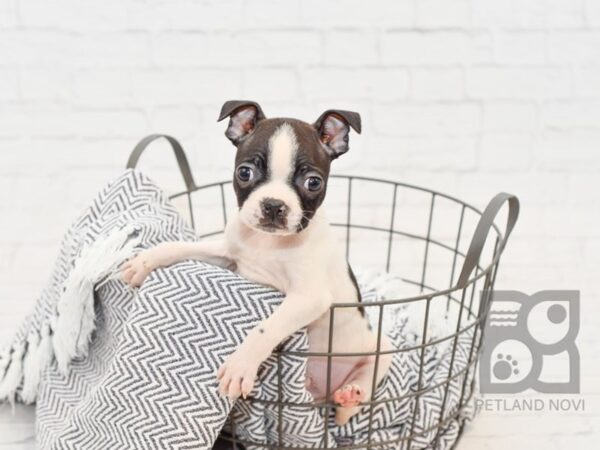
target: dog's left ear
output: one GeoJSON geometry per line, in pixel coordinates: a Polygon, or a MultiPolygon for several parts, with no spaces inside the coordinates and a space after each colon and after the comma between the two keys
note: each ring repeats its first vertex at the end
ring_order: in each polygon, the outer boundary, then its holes
{"type": "Polygon", "coordinates": [[[349,145],[348,146],[350,128],[354,129],[357,133],[361,134],[361,119],[360,114],[351,111],[337,110],[327,110],[321,115],[313,125],[319,134],[320,139],[330,157],[334,159],[348,151],[349,145]]]}
{"type": "Polygon", "coordinates": [[[237,100],[232,100],[224,103],[217,121],[230,117],[230,120],[225,135],[231,140],[233,144],[237,146],[242,139],[253,132],[258,122],[266,118],[259,104],[253,101],[237,100]]]}

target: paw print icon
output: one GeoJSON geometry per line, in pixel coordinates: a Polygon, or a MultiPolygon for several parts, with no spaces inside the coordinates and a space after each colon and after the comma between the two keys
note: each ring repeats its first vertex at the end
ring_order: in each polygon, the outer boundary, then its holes
{"type": "MultiPolygon", "coordinates": [[[[579,331],[580,317],[580,291],[556,291],[541,291],[533,295],[529,295],[516,291],[495,291],[491,293],[484,333],[484,342],[479,374],[480,388],[482,393],[518,393],[530,389],[543,393],[580,393],[580,356],[575,341],[579,331]]],[[[485,292],[481,298],[488,298],[485,292]]]]}
{"type": "Polygon", "coordinates": [[[497,356],[498,361],[496,361],[493,367],[494,374],[498,380],[504,380],[508,379],[513,375],[519,375],[518,361],[512,358],[510,354],[505,356],[499,352],[497,356]]]}

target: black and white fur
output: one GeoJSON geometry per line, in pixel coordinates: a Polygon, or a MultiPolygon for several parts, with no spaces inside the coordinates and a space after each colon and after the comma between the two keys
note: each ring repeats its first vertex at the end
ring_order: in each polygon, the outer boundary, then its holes
{"type": "MultiPolygon", "coordinates": [[[[328,348],[330,306],[334,302],[360,302],[360,295],[343,250],[333,235],[321,205],[325,197],[331,161],[348,151],[350,129],[361,132],[360,115],[354,112],[339,110],[327,110],[312,124],[295,119],[279,118],[267,119],[258,103],[247,101],[228,101],[223,106],[218,120],[229,119],[226,135],[237,148],[233,183],[240,212],[227,223],[224,239],[194,243],[165,243],[143,252],[123,266],[123,280],[137,287],[154,268],[193,258],[235,268],[241,275],[253,281],[272,286],[285,294],[285,299],[272,315],[253,329],[234,353],[228,357],[218,372],[221,393],[233,399],[251,393],[259,366],[279,343],[298,329],[307,328],[311,352],[326,352],[328,348]]],[[[307,386],[317,401],[332,399],[339,405],[336,411],[336,423],[344,424],[359,410],[360,402],[370,398],[376,361],[374,357],[336,357],[332,359],[331,390],[327,393],[327,357],[312,357],[308,359],[307,386]]],[[[332,347],[335,353],[373,352],[376,348],[376,339],[359,307],[336,309],[332,347]]],[[[379,357],[376,385],[385,374],[391,362],[391,356],[386,354],[379,357]]],[[[382,350],[390,349],[390,343],[383,337],[382,350]]]]}

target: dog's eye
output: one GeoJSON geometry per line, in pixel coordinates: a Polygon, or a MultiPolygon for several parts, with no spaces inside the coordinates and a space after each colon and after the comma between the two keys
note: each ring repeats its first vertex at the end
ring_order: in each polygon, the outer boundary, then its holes
{"type": "Polygon", "coordinates": [[[239,180],[243,182],[247,182],[253,179],[254,175],[254,172],[252,168],[248,166],[241,166],[238,168],[237,175],[239,180]]]}
{"type": "Polygon", "coordinates": [[[318,177],[312,176],[307,178],[304,184],[304,187],[308,190],[313,192],[317,191],[321,188],[322,184],[322,179],[318,177]]]}

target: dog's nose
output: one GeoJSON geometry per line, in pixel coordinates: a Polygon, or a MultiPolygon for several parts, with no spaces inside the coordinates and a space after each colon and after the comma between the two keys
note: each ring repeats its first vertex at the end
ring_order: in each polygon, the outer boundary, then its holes
{"type": "Polygon", "coordinates": [[[281,222],[285,217],[287,213],[287,208],[284,202],[277,199],[267,198],[262,201],[262,212],[265,218],[269,219],[274,223],[281,222]]]}

